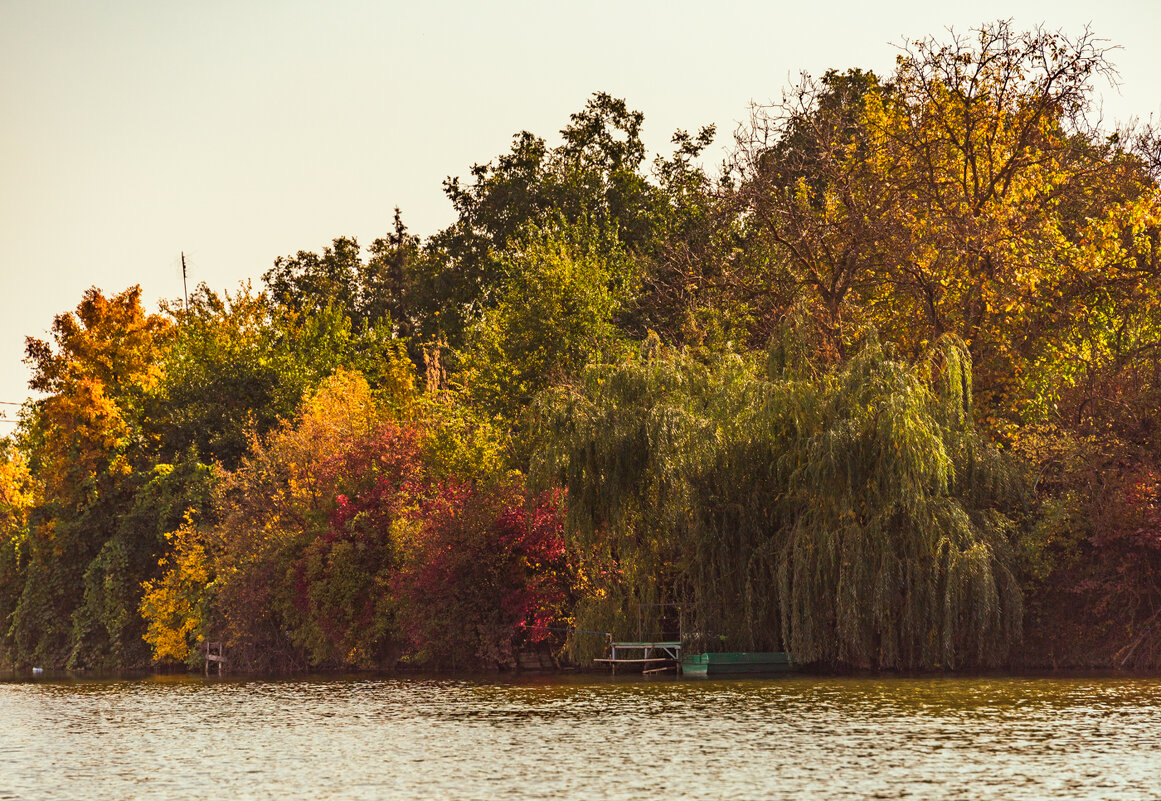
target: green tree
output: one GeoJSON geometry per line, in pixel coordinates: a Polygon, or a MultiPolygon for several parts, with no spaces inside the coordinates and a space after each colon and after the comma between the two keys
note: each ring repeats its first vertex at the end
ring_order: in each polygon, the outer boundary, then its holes
{"type": "Polygon", "coordinates": [[[507,282],[499,300],[469,332],[466,352],[460,357],[461,371],[459,378],[474,401],[503,420],[514,421],[542,389],[574,376],[587,361],[613,351],[619,341],[613,320],[631,294],[632,269],[617,240],[584,223],[561,224],[550,229],[528,229],[519,241],[513,240],[500,258],[507,282]]]}
{"type": "Polygon", "coordinates": [[[394,228],[387,236],[374,240],[365,257],[355,238],[339,237],[320,254],[301,250],[295,255],[276,259],[273,267],[264,274],[263,280],[276,303],[301,315],[317,314],[331,306],[349,318],[356,333],[382,325],[401,337],[412,337],[420,323],[414,303],[416,266],[422,257],[419,238],[407,232],[398,208],[395,209],[394,228]]]}
{"type": "MultiPolygon", "coordinates": [[[[622,251],[635,259],[653,252],[669,219],[669,200],[643,172],[645,150],[640,135],[644,116],[630,109],[624,101],[599,92],[589,99],[584,109],[572,115],[569,123],[561,132],[563,144],[550,148],[545,140],[526,131],[515,136],[511,151],[491,163],[473,166],[470,181],[452,178],[445,181],[445,191],[457,211],[457,222],[429,239],[421,301],[431,325],[426,337],[441,335],[455,347],[460,345],[467,330],[504,295],[508,275],[505,250],[517,245],[529,227],[582,224],[597,228],[606,241],[619,243],[622,251]]],[[[713,134],[705,131],[695,144],[686,136],[683,147],[699,149],[713,134]]]]}
{"type": "Polygon", "coordinates": [[[205,464],[217,462],[232,470],[247,451],[250,432],[264,433],[296,411],[304,387],[285,362],[288,349],[281,342],[285,336],[266,299],[244,286],[234,294],[219,295],[202,284],[191,294],[187,308],[170,312],[177,321],[174,344],[163,362],[163,376],[155,393],[150,424],[161,439],[161,458],[175,461],[191,446],[205,464]]]}
{"type": "Polygon", "coordinates": [[[313,392],[327,376],[340,367],[358,370],[368,376],[383,398],[394,405],[406,404],[414,386],[415,367],[408,358],[403,344],[382,322],[358,332],[339,308],[329,303],[308,313],[293,312],[244,286],[237,293],[220,296],[203,285],[193,292],[187,309],[171,312],[177,321],[175,340],[163,363],[163,376],[152,398],[150,425],[160,438],[162,458],[178,460],[191,445],[204,463],[216,462],[233,470],[247,452],[252,434],[264,435],[282,421],[294,417],[304,397],[313,392]]]}

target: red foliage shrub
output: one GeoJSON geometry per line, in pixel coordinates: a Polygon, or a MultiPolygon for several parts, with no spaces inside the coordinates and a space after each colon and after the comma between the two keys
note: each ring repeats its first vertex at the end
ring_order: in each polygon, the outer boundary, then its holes
{"type": "Polygon", "coordinates": [[[570,585],[562,536],[563,520],[561,497],[551,493],[527,500],[520,482],[483,486],[447,480],[416,511],[417,528],[412,550],[406,556],[392,585],[400,606],[400,624],[417,660],[454,667],[511,665],[515,649],[523,642],[543,641],[549,634],[549,624],[559,619],[567,603],[570,585]]]}
{"type": "Polygon", "coordinates": [[[394,603],[387,589],[399,560],[391,527],[414,506],[429,484],[422,459],[420,431],[386,422],[369,435],[352,439],[344,450],[322,464],[318,471],[323,484],[338,489],[324,529],[308,542],[290,566],[292,599],[283,615],[291,622],[294,644],[306,650],[311,662],[374,667],[393,661],[399,650],[392,633],[394,603]]]}
{"type": "Polygon", "coordinates": [[[545,640],[569,599],[560,496],[549,494],[528,500],[520,480],[484,485],[454,479],[434,480],[425,466],[421,430],[386,422],[367,435],[354,438],[316,470],[317,484],[335,493],[318,504],[327,511],[315,531],[294,552],[287,569],[281,613],[295,644],[313,665],[385,666],[406,653],[414,661],[454,667],[510,665],[518,644],[545,640]]]}

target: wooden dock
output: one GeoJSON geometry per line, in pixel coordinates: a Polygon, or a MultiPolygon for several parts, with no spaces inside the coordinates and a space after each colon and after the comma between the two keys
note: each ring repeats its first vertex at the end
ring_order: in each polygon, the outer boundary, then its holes
{"type": "Polygon", "coordinates": [[[224,643],[220,641],[206,641],[204,658],[205,662],[205,675],[210,676],[210,667],[212,663],[217,663],[218,675],[222,677],[227,660],[225,653],[224,643]]]}
{"type": "Polygon", "coordinates": [[[682,646],[679,641],[652,641],[650,642],[614,642],[610,644],[609,657],[595,659],[594,662],[610,665],[613,675],[616,674],[618,666],[639,668],[642,673],[649,674],[672,670],[680,672],[682,646]]]}

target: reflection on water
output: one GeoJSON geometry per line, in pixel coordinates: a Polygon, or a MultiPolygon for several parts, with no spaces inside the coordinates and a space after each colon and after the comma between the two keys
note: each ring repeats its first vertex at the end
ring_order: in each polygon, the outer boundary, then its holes
{"type": "Polygon", "coordinates": [[[181,677],[114,682],[0,683],[0,799],[355,798],[378,799],[506,799],[779,798],[1161,799],[1161,681],[1109,679],[848,679],[792,677],[745,681],[612,681],[592,677],[524,683],[439,679],[216,681],[181,677]]]}

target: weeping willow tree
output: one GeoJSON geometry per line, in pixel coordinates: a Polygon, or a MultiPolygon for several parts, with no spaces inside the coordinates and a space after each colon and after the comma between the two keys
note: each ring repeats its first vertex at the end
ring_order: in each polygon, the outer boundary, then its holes
{"type": "MultiPolygon", "coordinates": [[[[541,398],[541,448],[533,469],[537,481],[561,483],[569,492],[569,532],[583,563],[584,599],[576,610],[577,627],[631,634],[640,616],[647,636],[656,636],[658,604],[680,603],[687,634],[708,650],[790,650],[800,662],[887,668],[944,668],[1001,663],[1021,632],[1022,600],[1013,571],[1013,525],[1007,513],[1019,491],[1011,468],[972,432],[970,362],[965,347],[951,339],[941,340],[922,365],[906,365],[871,337],[859,354],[837,370],[817,372],[802,360],[787,359],[785,347],[773,348],[765,366],[736,355],[705,363],[647,342],[637,360],[588,368],[578,383],[541,398]]],[[[575,657],[590,657],[595,643],[578,638],[573,644],[575,657]]]]}
{"type": "MultiPolygon", "coordinates": [[[[556,389],[539,400],[542,445],[536,452],[532,467],[533,481],[562,484],[569,493],[567,528],[581,563],[581,598],[574,613],[578,628],[651,638],[660,636],[661,613],[671,603],[687,604],[692,593],[685,535],[693,529],[692,511],[700,507],[696,478],[710,473],[740,417],[730,418],[731,409],[741,415],[747,392],[754,388],[752,372],[739,360],[722,361],[712,369],[678,354],[662,355],[657,340],[646,341],[639,358],[613,365],[594,365],[586,368],[576,385],[556,389]]],[[[595,656],[602,643],[586,636],[572,639],[573,655],[582,660],[595,656]]]]}

